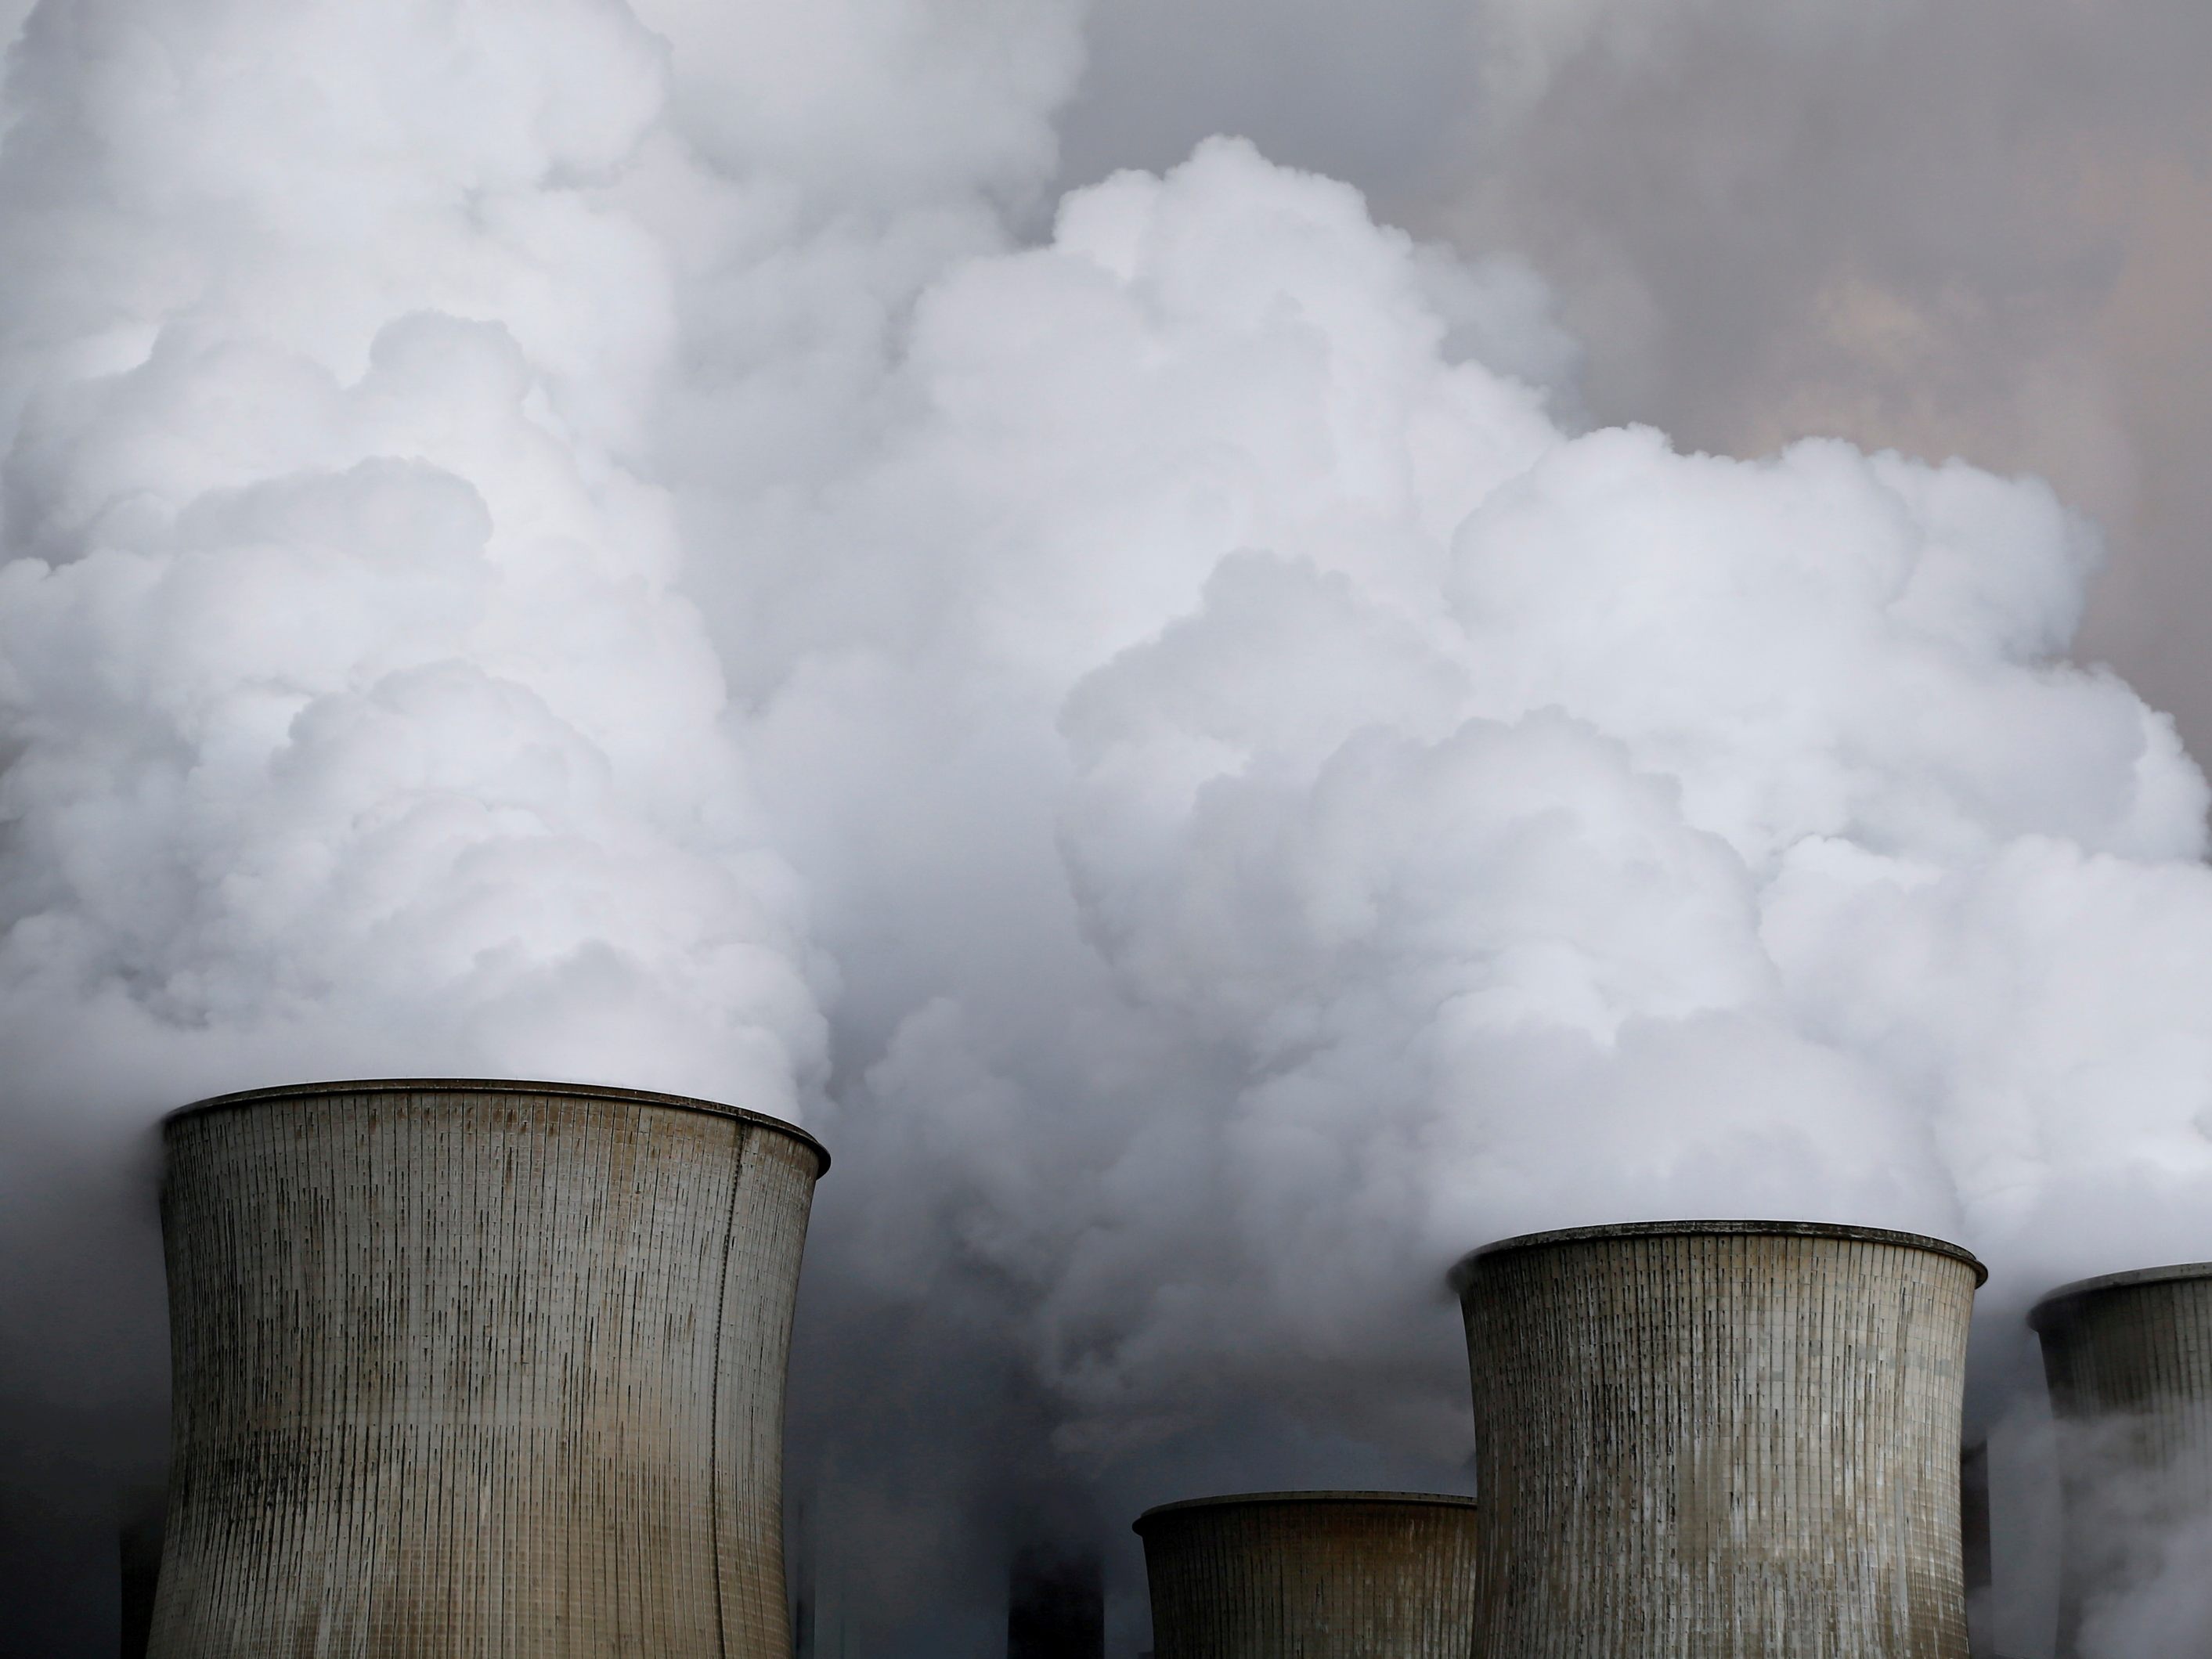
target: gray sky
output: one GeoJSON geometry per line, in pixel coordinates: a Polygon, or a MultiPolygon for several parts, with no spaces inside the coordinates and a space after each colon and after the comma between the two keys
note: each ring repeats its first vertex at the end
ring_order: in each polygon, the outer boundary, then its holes
{"type": "Polygon", "coordinates": [[[2114,9],[2069,0],[1961,0],[1885,5],[1449,6],[1408,0],[1358,9],[1231,0],[1119,0],[1094,20],[1091,71],[1066,120],[1065,173],[1079,180],[1120,165],[1163,165],[1223,125],[1248,132],[1273,157],[1359,183],[1384,217],[1477,253],[1504,249],[1533,261],[1587,348],[1586,394],[1594,417],[1652,421],[1685,446],[1749,455],[1808,433],[2045,475],[2105,527],[2111,547],[2078,654],[2112,664],[2179,721],[2194,752],[2212,750],[2212,114],[2202,92],[2212,59],[2212,11],[2178,0],[2114,9]],[[1500,88],[1486,73],[1485,27],[1493,43],[1553,38],[1551,54],[1500,88]]]}

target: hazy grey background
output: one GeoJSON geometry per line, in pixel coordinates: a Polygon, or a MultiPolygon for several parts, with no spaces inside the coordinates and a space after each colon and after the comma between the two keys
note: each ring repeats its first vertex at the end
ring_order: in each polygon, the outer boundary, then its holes
{"type": "Polygon", "coordinates": [[[2212,748],[2212,471],[2204,463],[2212,417],[2212,11],[2180,0],[2111,8],[2081,0],[1889,0],[1885,3],[1438,4],[1396,0],[1354,10],[1307,0],[1120,0],[1093,15],[1088,74],[1063,124],[1065,178],[1170,163],[1211,131],[1244,131],[1273,157],[1361,185],[1382,216],[1474,253],[1510,252],[1534,264],[1586,349],[1583,386],[1594,418],[1650,420],[1686,446],[1747,456],[1808,434],[2043,474],[2100,521],[2111,541],[2079,654],[2112,661],[2154,704],[2175,713],[2194,753],[2212,748]]]}

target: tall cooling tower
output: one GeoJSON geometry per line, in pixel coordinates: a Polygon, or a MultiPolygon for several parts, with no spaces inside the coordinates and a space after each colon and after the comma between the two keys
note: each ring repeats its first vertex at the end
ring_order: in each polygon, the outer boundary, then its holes
{"type": "Polygon", "coordinates": [[[262,1091],[203,1103],[168,1119],[163,1206],[175,1370],[169,1507],[150,1651],[154,1659],[227,1659],[297,1654],[348,1659],[781,1658],[790,1651],[781,1554],[781,1457],[783,1382],[796,1277],[813,1185],[829,1159],[817,1142],[781,1121],[707,1102],[605,1088],[480,1081],[382,1081],[262,1091]]]}
{"type": "Polygon", "coordinates": [[[1134,1524],[1145,1544],[1157,1659],[1468,1659],[1475,1628],[1475,1500],[1456,1497],[1357,1492],[1268,1493],[1195,1499],[1149,1509],[1134,1524]]]}
{"type": "Polygon", "coordinates": [[[1483,1609],[1475,1652],[1542,1659],[1966,1659],[1958,1462],[1967,1325],[1983,1267],[1963,1249],[1911,1234],[1810,1224],[1689,1221],[1531,1234],[1479,1250],[1456,1269],[1468,1334],[1482,1505],[1483,1609]]]}
{"type": "Polygon", "coordinates": [[[2053,1409],[2062,1426],[2059,1448],[2066,1525],[2066,1552],[2061,1586],[2061,1653],[2073,1651],[2086,1604],[2102,1589],[2122,1589],[2148,1576],[2145,1570],[2186,1528],[2212,1534],[2212,1263],[2194,1263],[2118,1273],[2067,1285],[2042,1298],[2029,1316],[2040,1340],[2053,1409]]]}

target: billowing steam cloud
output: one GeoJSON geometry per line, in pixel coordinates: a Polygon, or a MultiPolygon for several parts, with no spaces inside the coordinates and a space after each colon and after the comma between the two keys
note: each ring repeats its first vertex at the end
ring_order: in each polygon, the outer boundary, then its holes
{"type": "Polygon", "coordinates": [[[673,506],[639,465],[677,330],[666,249],[604,191],[649,141],[664,101],[662,46],[618,10],[580,4],[503,22],[493,10],[434,21],[251,6],[47,8],[15,59],[8,196],[6,569],[0,605],[10,738],[9,930],[0,957],[15,1048],[69,1066],[104,1051],[192,1078],[390,1064],[410,1051],[434,1066],[625,1070],[672,1084],[715,1078],[791,1109],[822,1048],[793,881],[760,835],[722,720],[725,684],[680,573],[673,506]]]}
{"type": "Polygon", "coordinates": [[[2212,43],[2212,13],[2189,0],[2146,0],[2121,19],[2074,0],[1747,3],[1745,0],[1394,1],[1385,26],[1344,8],[1250,0],[1111,0],[1096,14],[1091,70],[1066,119],[1066,171],[1080,180],[1133,161],[1164,167],[1223,125],[1255,137],[1273,157],[1359,181],[1388,217],[1473,251],[1502,250],[1537,262],[1589,351],[1585,396],[1604,418],[1650,420],[1686,445],[1756,455],[1808,433],[2039,471],[2097,516],[2112,546],[2085,627],[2088,653],[2118,659],[2201,751],[2212,728],[2212,684],[2203,674],[2212,490],[2198,458],[2212,438],[2212,329],[2200,300],[2212,273],[2203,155],[2212,130],[2200,91],[2212,43]]]}
{"type": "MultiPolygon", "coordinates": [[[[1811,441],[1751,462],[1680,453],[1649,428],[1581,429],[1574,347],[1523,264],[1462,261],[1376,223],[1355,191],[1219,140],[1165,174],[1119,173],[1061,201],[1050,232],[1024,238],[1080,60],[1073,9],[1020,3],[325,8],[266,0],[80,0],[36,10],[11,54],[0,173],[0,730],[6,737],[0,1014],[11,1055],[9,1188],[43,1179],[39,1143],[92,1140],[204,1090],[305,1075],[481,1069],[689,1089],[807,1118],[840,1152],[816,1240],[814,1398],[914,1414],[898,1482],[862,1434],[821,1479],[868,1550],[880,1651],[951,1640],[964,1500],[1045,1474],[1170,1482],[1164,1452],[1257,1407],[1308,1432],[1447,1469],[1466,1451],[1464,1377],[1437,1278],[1459,1250],[1520,1227],[1646,1214],[1779,1212],[1924,1227],[1985,1251],[2016,1297],[2068,1273],[2189,1253],[2212,1177],[2212,877],[2201,863],[2206,788],[2165,720],[2116,678],[2067,662],[2098,543],[2044,484],[1811,441]],[[960,1416],[981,1389],[1021,1421],[960,1416]]],[[[1523,101],[1586,23],[1562,15],[1526,36],[1523,101]]],[[[85,1342],[32,1374],[42,1389],[106,1362],[85,1342]]]]}
{"type": "MultiPolygon", "coordinates": [[[[1365,221],[1344,190],[1216,144],[1165,180],[1123,177],[1070,200],[1049,247],[956,270],[923,303],[907,373],[933,417],[889,471],[910,520],[969,566],[970,674],[950,678],[939,650],[872,649],[771,702],[780,750],[811,758],[838,729],[909,733],[873,776],[899,837],[970,849],[961,861],[887,860],[867,912],[925,915],[958,939],[958,962],[903,1018],[845,1107],[847,1139],[885,1135],[910,1183],[872,1216],[860,1270],[922,1296],[952,1275],[1003,1286],[1079,1452],[1119,1451],[1261,1399],[1449,1460],[1464,1442],[1459,1363],[1432,1286],[1459,1248],[1518,1227],[1634,1213],[1777,1212],[1888,1221],[1970,1239],[2001,1271],[1994,1310],[2090,1262],[2191,1253],[2206,1153],[2203,986],[2193,960],[2212,915],[2200,848],[2204,788],[2164,723],[2115,680],[2063,665],[2094,543],[2041,486],[1813,443],[1759,464],[1675,456],[1650,432],[1559,433],[1525,386],[1448,356],[1431,262],[1365,221]],[[1009,734],[987,746],[958,710],[982,703],[1009,734]],[[1051,799],[1056,857],[1020,817],[1051,799]],[[1007,872],[1030,910],[1004,916],[1007,872]]],[[[770,769],[772,799],[805,793],[804,761],[770,769]]]]}

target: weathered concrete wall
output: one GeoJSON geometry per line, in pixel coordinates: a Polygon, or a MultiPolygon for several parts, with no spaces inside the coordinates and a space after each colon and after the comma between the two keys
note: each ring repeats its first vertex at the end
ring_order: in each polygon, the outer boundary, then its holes
{"type": "Polygon", "coordinates": [[[2141,1577],[2174,1528],[2212,1516],[2212,1263],[2195,1263],[2120,1273],[2065,1286],[2042,1298],[2029,1317],[2039,1337],[2053,1407],[2062,1426],[2059,1446],[2067,1538],[2061,1592],[2059,1650],[2074,1650],[2085,1604],[2100,1590],[2118,1589],[2141,1577]]]}
{"type": "Polygon", "coordinates": [[[163,1211],[171,1290],[174,1385],[170,1502],[151,1649],[155,1659],[311,1655],[319,1659],[593,1659],[787,1656],[780,1490],[783,1381],[795,1282],[813,1183],[827,1159],[815,1143],[774,1120],[673,1097],[558,1085],[424,1082],[343,1085],[226,1097],[170,1119],[163,1211]]]}
{"type": "Polygon", "coordinates": [[[1482,1505],[1483,1610],[1476,1652],[1542,1659],[1966,1659],[1958,1462],[1967,1325],[1981,1268],[1964,1250],[1911,1235],[1787,1224],[1683,1223],[1592,1229],[1511,1239],[1468,1258],[1458,1270],[1470,1350],[1482,1505]]]}
{"type": "Polygon", "coordinates": [[[1145,1541],[1157,1659],[1469,1659],[1475,1631],[1475,1502],[1462,1498],[1373,1492],[1290,1492],[1199,1499],[1150,1509],[1134,1524],[1145,1541]]]}

